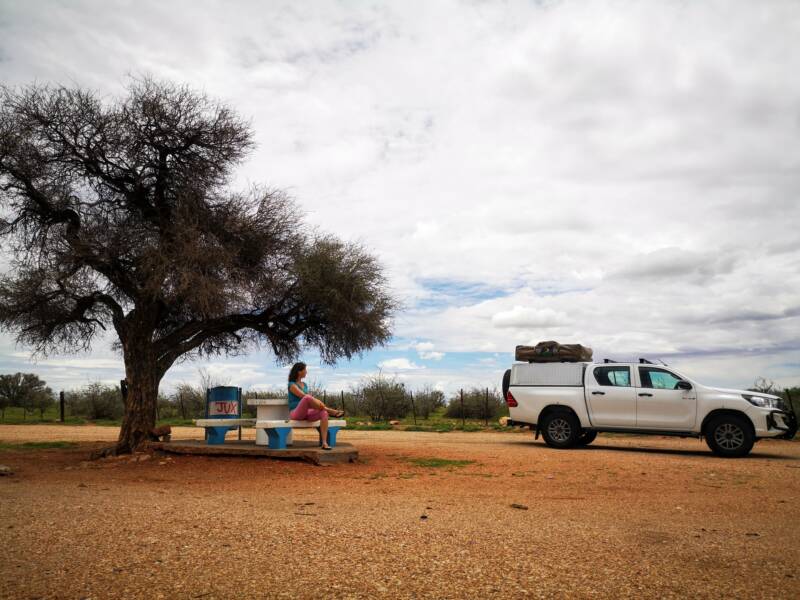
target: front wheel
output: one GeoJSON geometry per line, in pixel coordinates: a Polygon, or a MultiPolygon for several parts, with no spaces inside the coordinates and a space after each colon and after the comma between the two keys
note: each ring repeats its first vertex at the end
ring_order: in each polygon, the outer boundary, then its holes
{"type": "Polygon", "coordinates": [[[585,446],[590,444],[596,439],[597,435],[597,431],[584,431],[576,443],[581,446],[585,446]]]}
{"type": "Polygon", "coordinates": [[[548,414],[543,420],[541,427],[542,436],[546,444],[551,447],[561,449],[573,447],[577,444],[581,435],[581,431],[580,424],[577,418],[573,413],[560,411],[548,414]]]}
{"type": "Polygon", "coordinates": [[[755,437],[750,424],[746,418],[735,415],[723,415],[713,419],[708,425],[705,434],[706,442],[713,453],[719,456],[729,458],[746,456],[752,448],[755,441],[755,437]]]}

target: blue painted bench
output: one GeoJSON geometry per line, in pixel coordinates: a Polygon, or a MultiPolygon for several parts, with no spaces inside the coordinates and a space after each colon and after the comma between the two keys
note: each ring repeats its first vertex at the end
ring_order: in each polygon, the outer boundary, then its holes
{"type": "MultiPolygon", "coordinates": [[[[258,420],[254,426],[257,430],[262,428],[268,436],[268,447],[271,449],[283,449],[287,448],[287,438],[292,429],[297,428],[319,428],[321,422],[317,421],[281,420],[258,420]]],[[[328,424],[327,444],[332,447],[336,447],[336,440],[339,429],[346,427],[346,421],[342,419],[329,419],[328,424]]]]}
{"type": "Polygon", "coordinates": [[[207,418],[205,419],[198,419],[194,421],[196,426],[205,428],[207,432],[207,444],[212,445],[224,444],[225,436],[228,431],[238,428],[240,426],[251,427],[256,423],[256,419],[240,418],[207,418]]]}

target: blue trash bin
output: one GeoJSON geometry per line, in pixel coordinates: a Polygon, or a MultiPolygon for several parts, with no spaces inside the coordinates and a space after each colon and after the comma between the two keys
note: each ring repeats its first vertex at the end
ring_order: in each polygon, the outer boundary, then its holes
{"type": "MultiPolygon", "coordinates": [[[[223,419],[237,419],[241,417],[241,388],[229,386],[218,386],[207,390],[206,418],[223,419]]],[[[219,426],[206,428],[206,438],[208,444],[223,444],[226,432],[239,426],[233,425],[231,426],[219,426]]],[[[239,432],[241,439],[241,428],[239,432]]]]}

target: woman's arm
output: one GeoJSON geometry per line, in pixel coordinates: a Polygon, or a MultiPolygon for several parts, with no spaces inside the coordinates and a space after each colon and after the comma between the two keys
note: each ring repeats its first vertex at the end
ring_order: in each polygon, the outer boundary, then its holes
{"type": "MultiPolygon", "coordinates": [[[[293,383],[289,388],[292,393],[299,398],[303,398],[306,395],[310,395],[303,391],[297,384],[293,383]]],[[[313,400],[317,400],[317,399],[312,396],[313,400]]]]}
{"type": "Polygon", "coordinates": [[[288,389],[297,397],[302,398],[307,395],[308,395],[312,398],[311,405],[316,409],[320,410],[324,410],[327,408],[323,402],[307,393],[302,390],[297,384],[293,383],[288,389]]]}

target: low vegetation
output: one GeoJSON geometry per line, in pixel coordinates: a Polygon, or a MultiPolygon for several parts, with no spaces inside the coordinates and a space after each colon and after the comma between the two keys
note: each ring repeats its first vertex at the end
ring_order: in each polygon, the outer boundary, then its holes
{"type": "MultiPolygon", "coordinates": [[[[328,405],[345,410],[348,428],[354,430],[397,430],[444,433],[454,431],[516,431],[500,425],[499,419],[509,414],[499,390],[475,387],[452,394],[449,398],[441,391],[429,387],[413,390],[394,378],[379,373],[365,379],[351,390],[330,394],[319,385],[311,382],[309,387],[312,394],[323,399],[328,405]]],[[[57,400],[50,388],[34,374],[17,373],[13,375],[0,375],[0,423],[11,424],[61,423],[57,400]]],[[[81,388],[65,392],[65,425],[78,425],[90,423],[97,425],[120,426],[124,406],[120,387],[101,383],[93,383],[81,388]]],[[[230,385],[229,381],[216,380],[201,368],[197,383],[182,383],[170,394],[160,394],[158,401],[158,423],[162,425],[193,426],[193,420],[205,416],[206,389],[221,385],[230,385]]],[[[800,387],[779,390],[773,382],[759,378],[750,389],[782,396],[790,401],[796,413],[800,413],[800,387]]],[[[283,396],[286,392],[280,388],[244,391],[243,416],[255,418],[255,411],[246,405],[246,398],[257,397],[283,396]]]]}
{"type": "Polygon", "coordinates": [[[50,449],[62,449],[76,447],[78,443],[65,441],[45,441],[43,442],[34,442],[14,443],[0,442],[0,451],[12,451],[16,450],[20,451],[50,449]]]}
{"type": "Polygon", "coordinates": [[[409,458],[407,461],[417,466],[431,468],[457,468],[476,463],[474,460],[455,460],[433,457],[429,457],[427,458],[409,458]]]}

